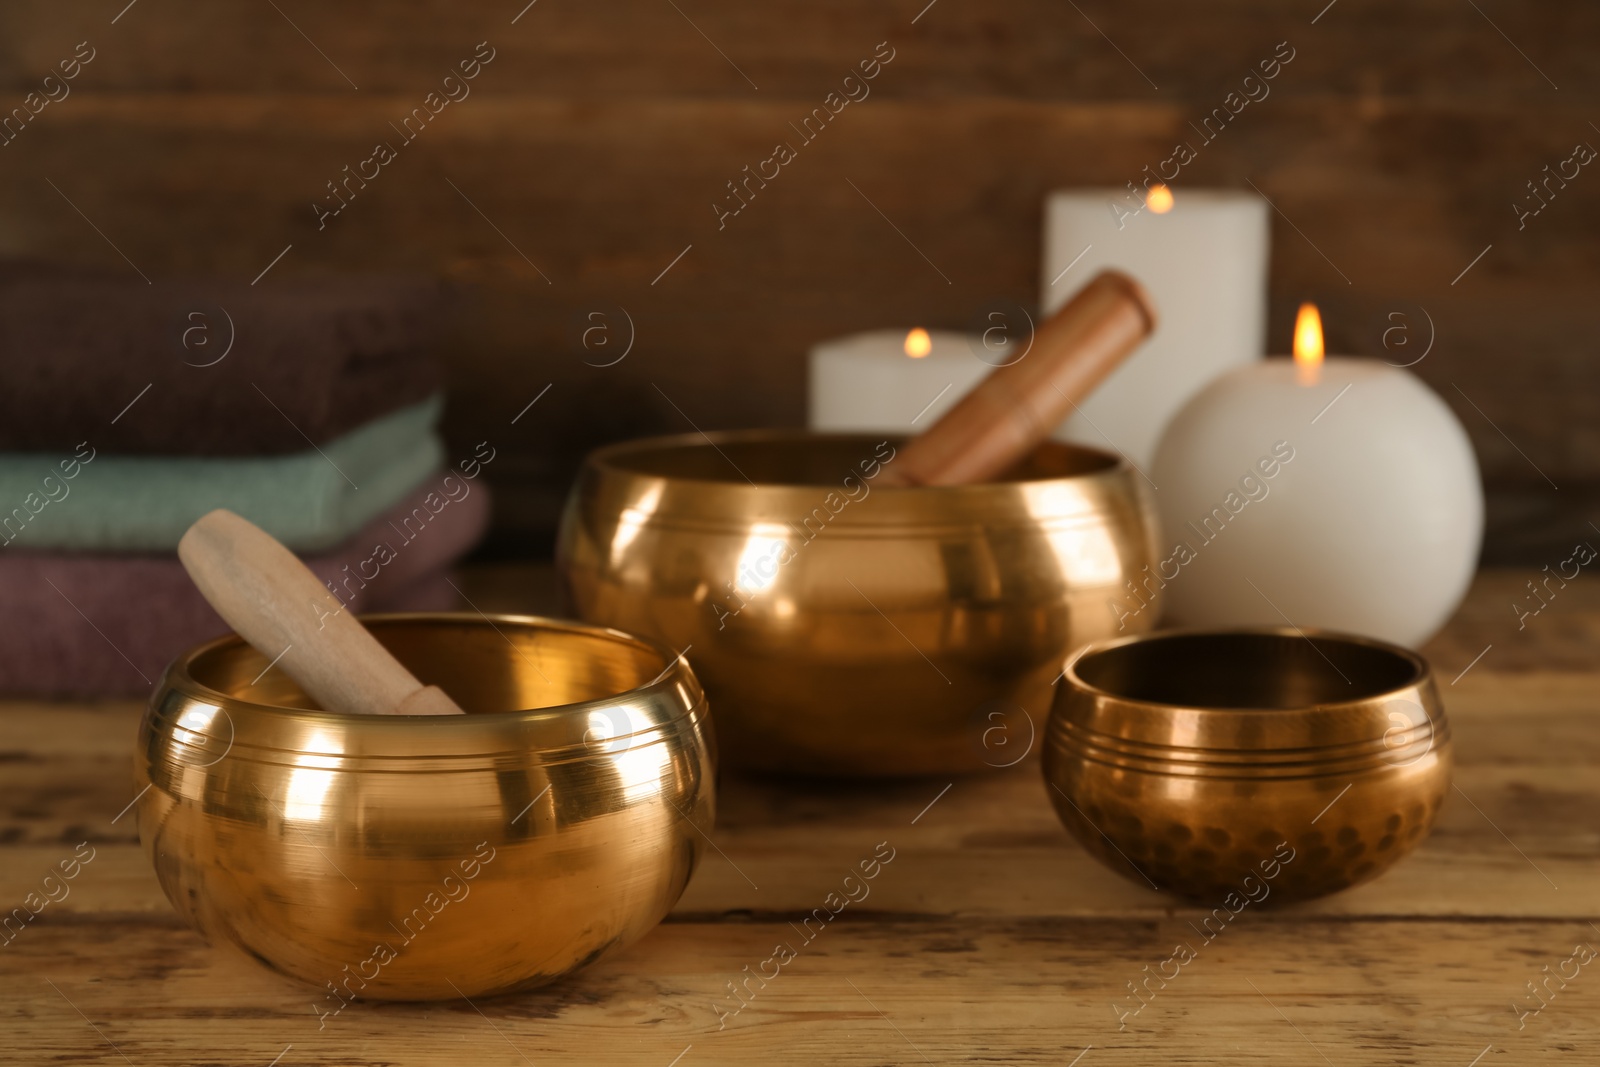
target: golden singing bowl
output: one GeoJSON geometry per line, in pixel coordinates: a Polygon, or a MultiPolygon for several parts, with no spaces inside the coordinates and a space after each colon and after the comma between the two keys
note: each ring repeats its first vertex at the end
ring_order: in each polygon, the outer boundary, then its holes
{"type": "MultiPolygon", "coordinates": [[[[692,660],[717,711],[719,740],[730,763],[744,768],[823,775],[894,776],[963,772],[1015,764],[1033,747],[1065,655],[1080,644],[1118,632],[1118,614],[1107,602],[1138,604],[1124,586],[1157,560],[1149,505],[1137,473],[1117,456],[1062,444],[1047,444],[1007,478],[990,484],[937,488],[887,488],[875,483],[902,441],[895,437],[762,431],[645,439],[604,448],[589,456],[566,506],[556,555],[567,593],[581,618],[653,637],[692,660]]],[[[1122,617],[1128,633],[1149,627],[1157,608],[1122,617]]]]}
{"type": "Polygon", "coordinates": [[[1067,828],[1092,854],[1134,881],[1221,904],[1227,896],[1289,900],[1323,895],[1375,877],[1417,846],[1430,830],[1450,783],[1451,734],[1428,663],[1413,652],[1380,641],[1316,630],[1260,629],[1169,631],[1099,644],[1079,651],[1068,663],[1046,732],[1042,766],[1052,801],[1067,828]]]}
{"type": "Polygon", "coordinates": [[[352,716],[321,711],[284,673],[235,636],[216,640],[184,654],[170,666],[141,724],[136,762],[139,835],[173,906],[213,943],[233,943],[269,968],[319,987],[318,1016],[334,1015],[353,998],[421,1000],[497,994],[546,983],[646,934],[676,903],[695,866],[714,813],[715,748],[700,685],[683,659],[617,631],[530,617],[420,614],[367,617],[374,636],[425,683],[441,685],[469,714],[462,716],[352,716]]]}

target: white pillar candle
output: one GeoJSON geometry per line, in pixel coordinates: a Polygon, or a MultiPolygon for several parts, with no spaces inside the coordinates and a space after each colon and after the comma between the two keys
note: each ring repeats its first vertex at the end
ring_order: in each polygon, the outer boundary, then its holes
{"type": "Polygon", "coordinates": [[[1120,268],[1143,283],[1156,305],[1160,323],[1153,335],[1096,389],[1055,436],[1097,447],[1119,449],[1140,466],[1148,466],[1164,426],[1181,405],[1219,374],[1264,356],[1269,208],[1255,193],[1156,186],[1140,197],[1125,188],[1052,193],[1046,205],[1041,307],[1052,313],[1102,268],[1120,268]]]}
{"type": "Polygon", "coordinates": [[[821,431],[875,431],[914,432],[928,427],[989,372],[1008,358],[1008,348],[996,340],[986,348],[982,337],[954,332],[913,329],[872,331],[822,343],[812,348],[809,359],[809,427],[821,431]]]}
{"type": "Polygon", "coordinates": [[[1271,360],[1238,369],[1209,385],[1176,415],[1160,443],[1152,470],[1166,546],[1156,567],[1109,610],[1123,621],[1142,612],[1159,590],[1169,623],[1182,626],[1268,625],[1330,628],[1418,646],[1439,629],[1463,597],[1477,563],[1483,527],[1483,499],[1477,464],[1466,434],[1446,404],[1409,372],[1370,359],[1321,359],[1320,324],[1308,304],[1296,329],[1296,361],[1271,360]]]}

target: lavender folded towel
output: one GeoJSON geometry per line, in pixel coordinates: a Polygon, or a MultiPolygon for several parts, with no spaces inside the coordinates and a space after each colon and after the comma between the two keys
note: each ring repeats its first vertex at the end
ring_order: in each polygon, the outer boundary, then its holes
{"type": "MultiPolygon", "coordinates": [[[[53,697],[93,697],[148,694],[168,663],[180,652],[228,629],[195,589],[176,557],[30,553],[13,551],[0,553],[0,598],[7,610],[0,612],[0,694],[53,697]]],[[[489,493],[483,482],[435,474],[334,552],[305,560],[351,611],[421,610],[451,606],[452,591],[444,577],[445,569],[473,546],[488,525],[489,493]],[[423,502],[430,497],[436,512],[423,502]]]]}
{"type": "Polygon", "coordinates": [[[103,451],[122,454],[261,455],[300,451],[428,396],[439,387],[439,372],[431,351],[444,300],[433,283],[375,278],[323,279],[252,284],[196,280],[143,283],[139,279],[33,264],[0,264],[0,366],[6,370],[6,387],[0,391],[0,452],[68,452],[87,438],[103,451]]]}

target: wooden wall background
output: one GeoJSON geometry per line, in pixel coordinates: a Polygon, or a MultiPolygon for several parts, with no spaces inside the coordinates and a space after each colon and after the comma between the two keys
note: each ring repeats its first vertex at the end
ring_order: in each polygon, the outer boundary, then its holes
{"type": "Polygon", "coordinates": [[[1581,141],[1600,146],[1600,7],[1582,2],[1311,0],[984,0],[849,2],[845,0],[545,0],[486,3],[135,0],[14,0],[0,10],[0,91],[7,109],[85,39],[98,53],[72,86],[0,154],[0,253],[122,268],[121,258],[48,183],[54,183],[146,273],[217,272],[252,278],[288,244],[278,275],[400,269],[446,277],[461,287],[460,317],[448,347],[453,447],[488,438],[498,445],[499,551],[540,553],[579,455],[605,440],[649,432],[801,422],[806,348],[821,337],[909,322],[960,328],[990,300],[1036,301],[1042,195],[1055,186],[1121,184],[1158,159],[1282,40],[1297,58],[1184,174],[1177,185],[1259,186],[1303,233],[1274,218],[1271,338],[1285,349],[1296,302],[1319,301],[1335,348],[1381,356],[1390,312],[1432,316],[1438,341],[1417,369],[1463,417],[1492,490],[1490,558],[1541,561],[1586,535],[1600,481],[1600,366],[1593,357],[1600,228],[1600,172],[1588,167],[1520,232],[1512,203],[1581,141]],[[450,106],[322,233],[309,206],[345,164],[353,164],[482,40],[497,50],[465,101],[450,106]],[[865,102],[850,107],[721,233],[710,205],[882,40],[897,51],[865,102]],[[598,307],[626,308],[637,344],[616,367],[585,366],[574,323],[598,307]],[[944,280],[861,196],[864,192],[951,281],[944,280]],[[513,427],[509,421],[549,382],[552,390],[513,427]]]}

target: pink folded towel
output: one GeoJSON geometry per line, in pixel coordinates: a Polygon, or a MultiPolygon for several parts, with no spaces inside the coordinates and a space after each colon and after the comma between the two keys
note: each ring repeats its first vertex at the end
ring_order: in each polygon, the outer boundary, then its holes
{"type": "Polygon", "coordinates": [[[423,577],[403,589],[396,591],[393,599],[385,598],[380,610],[387,612],[435,612],[452,611],[464,607],[461,596],[453,584],[448,572],[448,567],[423,577]]]}
{"type": "MultiPolygon", "coordinates": [[[[227,632],[227,627],[198,593],[175,556],[29,553],[14,551],[0,555],[0,559],[0,694],[13,696],[96,697],[149,694],[173,657],[202,640],[227,632]]],[[[307,558],[306,563],[352,611],[444,610],[453,607],[455,594],[446,577],[447,568],[475,545],[487,526],[490,504],[486,485],[456,476],[434,475],[346,543],[326,554],[307,558]]]]}

